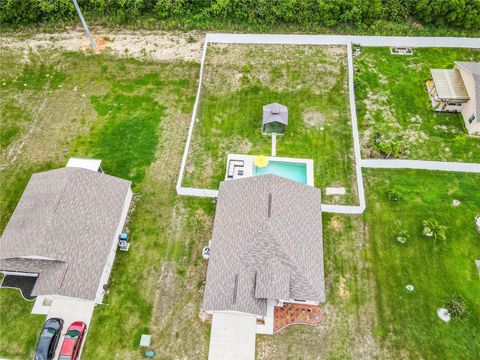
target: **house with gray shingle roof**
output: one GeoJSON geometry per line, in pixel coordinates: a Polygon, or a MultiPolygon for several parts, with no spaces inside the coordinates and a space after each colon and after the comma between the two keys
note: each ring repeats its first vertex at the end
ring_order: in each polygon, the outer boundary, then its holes
{"type": "Polygon", "coordinates": [[[456,61],[453,69],[431,69],[432,80],[426,83],[427,85],[434,109],[438,111],[461,112],[464,122],[469,134],[474,135],[480,135],[480,62],[474,62],[456,61]]]}
{"type": "Polygon", "coordinates": [[[89,300],[101,303],[118,244],[118,235],[122,231],[132,197],[131,182],[102,173],[78,167],[66,167],[33,174],[4,231],[0,239],[0,272],[12,275],[20,275],[37,277],[32,293],[33,296],[61,296],[89,300]]]}
{"type": "Polygon", "coordinates": [[[463,105],[462,116],[469,133],[470,134],[480,135],[480,62],[469,62],[455,61],[455,68],[459,70],[465,85],[465,87],[469,96],[469,100],[463,105]]]}
{"type": "Polygon", "coordinates": [[[255,315],[261,320],[267,313],[267,302],[273,300],[279,305],[288,302],[317,304],[325,301],[321,205],[320,190],[274,175],[264,175],[222,182],[220,185],[214,224],[204,297],[202,308],[209,313],[221,311],[236,311],[255,315]]]}

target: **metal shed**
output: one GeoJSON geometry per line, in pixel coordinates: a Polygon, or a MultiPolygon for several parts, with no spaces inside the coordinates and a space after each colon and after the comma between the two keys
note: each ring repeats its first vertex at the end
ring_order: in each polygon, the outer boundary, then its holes
{"type": "Polygon", "coordinates": [[[288,125],[288,108],[284,105],[277,103],[273,103],[263,106],[263,111],[262,130],[264,133],[271,134],[273,133],[282,134],[285,132],[285,126],[288,125]]]}

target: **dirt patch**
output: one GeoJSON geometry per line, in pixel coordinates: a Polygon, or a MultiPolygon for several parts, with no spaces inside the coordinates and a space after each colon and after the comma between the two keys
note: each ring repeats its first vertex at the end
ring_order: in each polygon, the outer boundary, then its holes
{"type": "MultiPolygon", "coordinates": [[[[92,29],[92,33],[98,42],[99,52],[107,52],[117,56],[160,61],[200,61],[201,49],[203,44],[204,34],[199,32],[191,32],[187,33],[179,32],[151,31],[108,31],[104,29],[92,29]]],[[[88,39],[83,31],[79,27],[66,32],[49,34],[35,34],[26,38],[26,34],[4,35],[0,36],[0,42],[3,47],[20,51],[24,54],[24,59],[28,59],[29,51],[37,52],[52,49],[71,51],[91,51],[88,39]]]]}
{"type": "Polygon", "coordinates": [[[346,287],[345,282],[346,284],[346,278],[342,276],[341,275],[340,280],[338,287],[338,290],[339,296],[343,298],[351,296],[350,295],[350,294],[346,287]]]}
{"type": "Polygon", "coordinates": [[[341,232],[342,231],[344,227],[342,222],[341,221],[338,217],[334,216],[331,220],[329,225],[333,230],[337,232],[341,232]]]}
{"type": "Polygon", "coordinates": [[[312,109],[306,109],[303,114],[303,120],[306,125],[314,127],[320,127],[325,121],[325,116],[321,113],[312,109]]]}
{"type": "MultiPolygon", "coordinates": [[[[112,42],[103,37],[97,36],[93,36],[96,47],[95,49],[95,53],[100,53],[104,51],[111,43],[112,42]]],[[[91,44],[87,44],[89,45],[86,45],[81,49],[85,52],[91,50],[91,44]]]]}

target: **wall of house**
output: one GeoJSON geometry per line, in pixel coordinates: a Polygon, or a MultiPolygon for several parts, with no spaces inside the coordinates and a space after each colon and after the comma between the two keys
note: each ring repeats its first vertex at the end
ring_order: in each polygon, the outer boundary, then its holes
{"type": "Polygon", "coordinates": [[[308,300],[302,301],[294,299],[282,299],[280,300],[279,301],[281,307],[284,303],[305,304],[310,305],[318,305],[319,303],[318,301],[308,300]]]}
{"type": "Polygon", "coordinates": [[[131,188],[130,188],[127,195],[125,199],[124,205],[120,221],[114,236],[109,254],[100,280],[95,299],[95,303],[98,304],[102,303],[105,292],[104,287],[103,289],[104,284],[107,284],[114,261],[118,245],[119,239],[118,241],[119,236],[123,229],[133,195],[131,188]]]}
{"type": "Polygon", "coordinates": [[[470,100],[463,105],[462,116],[464,120],[465,126],[467,127],[469,134],[480,133],[480,119],[476,119],[471,125],[468,121],[471,117],[476,111],[476,103],[475,82],[473,76],[468,72],[464,70],[461,67],[455,66],[459,70],[467,90],[470,100]]]}

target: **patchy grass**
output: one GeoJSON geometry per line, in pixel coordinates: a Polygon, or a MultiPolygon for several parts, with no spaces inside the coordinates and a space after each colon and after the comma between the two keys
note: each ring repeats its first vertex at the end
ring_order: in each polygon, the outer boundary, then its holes
{"type": "Polygon", "coordinates": [[[430,77],[430,68],[452,68],[455,61],[480,61],[480,51],[467,49],[437,48],[415,48],[412,56],[390,55],[390,48],[363,48],[361,55],[355,59],[355,92],[363,157],[383,157],[378,146],[375,146],[374,137],[380,137],[380,142],[390,151],[397,152],[398,157],[413,159],[476,162],[480,162],[480,139],[469,137],[464,129],[463,119],[460,114],[436,113],[432,110],[425,83],[430,77]]]}
{"type": "Polygon", "coordinates": [[[378,325],[375,331],[384,347],[397,354],[409,353],[408,358],[421,358],[456,359],[460,356],[465,359],[477,359],[480,346],[480,283],[474,260],[480,258],[479,242],[480,236],[475,227],[475,216],[480,214],[480,175],[422,171],[390,171],[368,170],[366,174],[367,196],[367,206],[365,222],[368,229],[366,236],[371,248],[370,252],[371,270],[375,275],[376,293],[376,308],[378,325]],[[458,295],[464,298],[468,309],[468,315],[463,318],[455,318],[447,324],[437,317],[437,309],[446,305],[448,301],[458,295]],[[438,239],[436,247],[432,239],[422,235],[422,221],[432,218],[447,227],[447,240],[444,245],[438,239]],[[390,201],[386,193],[392,190],[400,194],[400,201],[390,201]],[[401,244],[395,239],[401,234],[407,238],[406,244],[401,244]],[[411,294],[404,288],[411,283],[415,289],[411,294]],[[462,202],[457,208],[452,205],[454,198],[462,202]]]}
{"type": "MultiPolygon", "coordinates": [[[[119,254],[112,273],[110,291],[105,301],[108,305],[96,308],[82,358],[89,359],[138,358],[142,351],[138,346],[140,334],[148,330],[154,338],[153,348],[168,358],[181,354],[188,358],[196,358],[207,351],[209,329],[198,317],[206,266],[201,260],[201,247],[207,242],[211,216],[213,210],[211,201],[191,200],[176,200],[175,181],[194,97],[199,64],[182,62],[174,63],[141,62],[102,55],[95,56],[51,51],[23,56],[5,50],[0,58],[1,63],[11,64],[12,71],[0,73],[6,85],[1,89],[0,111],[2,115],[11,113],[8,103],[14,100],[24,105],[24,111],[30,114],[29,122],[10,137],[9,144],[1,149],[2,161],[0,201],[1,229],[5,226],[32,173],[62,166],[70,156],[98,157],[103,160],[102,166],[110,174],[132,180],[137,194],[136,210],[129,224],[133,243],[130,252],[119,254]],[[61,73],[60,83],[46,79],[46,74],[61,73]],[[15,84],[25,81],[32,85],[37,95],[27,87],[20,87],[15,84]],[[192,333],[197,338],[195,344],[190,341],[192,333]],[[125,334],[129,334],[130,341],[125,342],[125,334]]],[[[0,294],[1,343],[0,355],[10,358],[25,358],[31,356],[40,327],[45,318],[30,315],[31,303],[21,302],[7,290],[1,289],[0,294]],[[17,307],[9,306],[16,302],[17,307]]]]}
{"type": "Polygon", "coordinates": [[[261,134],[262,106],[272,102],[278,102],[288,106],[289,120],[285,135],[277,137],[277,156],[314,159],[315,186],[323,189],[327,186],[345,186],[347,194],[339,200],[325,195],[322,201],[352,204],[356,202],[356,188],[354,166],[353,143],[349,114],[346,58],[345,47],[309,46],[237,45],[209,45],[207,54],[198,119],[195,127],[186,168],[186,174],[183,185],[201,188],[218,188],[219,182],[225,178],[227,153],[263,154],[268,156],[271,152],[271,137],[261,134]]]}
{"type": "Polygon", "coordinates": [[[6,149],[18,135],[19,133],[24,132],[31,120],[31,115],[27,112],[20,106],[15,101],[11,100],[10,102],[6,102],[3,107],[3,113],[0,122],[1,133],[0,140],[0,149],[6,149]]]}

